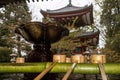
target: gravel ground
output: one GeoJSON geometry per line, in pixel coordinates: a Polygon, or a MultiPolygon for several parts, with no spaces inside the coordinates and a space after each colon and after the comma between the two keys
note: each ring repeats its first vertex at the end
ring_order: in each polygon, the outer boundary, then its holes
{"type": "MultiPolygon", "coordinates": [[[[68,79],[69,80],[102,80],[102,79],[101,75],[89,75],[75,74],[71,74],[68,79]]],[[[0,76],[0,80],[23,80],[24,74],[20,73],[16,74],[2,74],[1,72],[0,76]]],[[[107,75],[108,79],[109,80],[120,80],[120,75],[107,75]]],[[[59,74],[57,80],[62,80],[62,79],[65,74],[64,73],[60,73],[62,74],[59,74]]]]}

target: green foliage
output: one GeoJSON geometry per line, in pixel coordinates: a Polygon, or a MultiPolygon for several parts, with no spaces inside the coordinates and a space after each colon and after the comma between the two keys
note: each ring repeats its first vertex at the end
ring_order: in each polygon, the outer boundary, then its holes
{"type": "Polygon", "coordinates": [[[111,39],[110,44],[108,40],[109,45],[108,43],[106,46],[107,48],[108,46],[108,48],[113,50],[119,53],[120,53],[120,34],[115,34],[115,36],[114,37],[110,39],[110,41],[111,39]]]}
{"type": "Polygon", "coordinates": [[[59,41],[55,43],[52,44],[52,48],[55,49],[63,49],[70,50],[74,50],[76,46],[81,46],[81,42],[79,43],[74,43],[72,39],[76,37],[75,36],[79,34],[79,32],[73,32],[68,35],[70,36],[66,36],[59,41]]]}
{"type": "Polygon", "coordinates": [[[22,23],[28,22],[31,21],[31,13],[29,13],[27,4],[25,3],[24,3],[20,2],[22,3],[17,3],[9,4],[3,7],[2,11],[0,13],[0,22],[1,20],[0,25],[0,46],[2,47],[6,47],[4,46],[11,48],[13,51],[15,47],[16,50],[17,48],[17,52],[16,53],[20,56],[21,56],[21,52],[26,52],[26,54],[28,50],[29,51],[31,47],[31,44],[26,42],[25,40],[21,38],[19,39],[17,39],[18,36],[20,36],[16,34],[15,31],[16,27],[17,27],[22,23]]]}
{"type": "Polygon", "coordinates": [[[10,60],[10,55],[12,52],[12,50],[6,47],[0,47],[0,62],[9,62],[10,60]]]}
{"type": "Polygon", "coordinates": [[[106,55],[106,59],[107,63],[118,62],[120,62],[120,54],[115,52],[115,51],[112,50],[108,48],[103,48],[102,50],[101,48],[101,53],[106,55]]]}
{"type": "Polygon", "coordinates": [[[8,44],[6,37],[10,32],[7,27],[1,27],[0,30],[0,46],[4,47],[5,46],[9,46],[9,42],[8,44]]]}
{"type": "MultiPolygon", "coordinates": [[[[55,53],[59,53],[57,54],[62,53],[63,53],[67,55],[68,56],[70,56],[73,51],[74,50],[78,47],[85,46],[90,47],[88,48],[92,47],[92,49],[95,49],[97,46],[98,45],[94,46],[90,46],[92,45],[88,44],[92,42],[92,39],[88,39],[87,41],[87,39],[83,42],[79,40],[81,39],[77,37],[84,34],[82,33],[84,32],[83,29],[80,30],[72,32],[70,32],[69,36],[67,36],[63,37],[60,41],[57,42],[52,44],[51,47],[51,48],[54,54],[55,53]]],[[[89,28],[88,30],[90,30],[89,28]]]]}
{"type": "Polygon", "coordinates": [[[120,54],[120,42],[119,41],[120,37],[119,39],[120,35],[120,4],[119,0],[103,0],[101,7],[102,9],[101,20],[100,24],[101,22],[101,25],[106,27],[105,32],[105,36],[104,34],[105,38],[105,43],[106,43],[105,47],[110,49],[110,50],[114,51],[119,54],[120,54]]]}

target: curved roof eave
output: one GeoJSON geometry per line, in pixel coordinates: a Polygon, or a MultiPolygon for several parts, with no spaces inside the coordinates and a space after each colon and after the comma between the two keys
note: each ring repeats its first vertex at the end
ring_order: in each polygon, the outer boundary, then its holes
{"type": "Polygon", "coordinates": [[[93,36],[96,36],[100,34],[100,32],[98,28],[97,30],[93,32],[94,31],[90,32],[86,32],[81,35],[79,35],[75,38],[85,38],[93,36]]]}
{"type": "Polygon", "coordinates": [[[61,13],[75,11],[80,11],[86,9],[93,8],[93,7],[92,3],[91,5],[86,5],[83,7],[77,7],[72,5],[68,5],[62,8],[55,10],[46,10],[48,11],[41,10],[40,12],[43,14],[50,14],[55,13],[53,14],[57,13],[61,13]]]}

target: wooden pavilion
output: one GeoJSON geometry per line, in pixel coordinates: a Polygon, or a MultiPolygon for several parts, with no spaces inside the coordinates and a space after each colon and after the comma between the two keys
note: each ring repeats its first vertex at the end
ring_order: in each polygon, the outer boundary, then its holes
{"type": "Polygon", "coordinates": [[[93,24],[93,5],[91,4],[92,5],[87,5],[83,7],[78,7],[74,6],[71,4],[71,0],[70,0],[68,5],[62,8],[55,10],[48,10],[46,11],[42,10],[40,11],[44,17],[44,18],[48,18],[48,16],[51,20],[64,25],[67,24],[72,24],[70,25],[74,24],[74,26],[78,27],[82,26],[89,25],[93,24]]]}
{"type": "Polygon", "coordinates": [[[84,54],[84,52],[85,52],[87,47],[92,46],[97,46],[99,43],[99,36],[100,32],[97,28],[97,30],[88,32],[83,32],[82,35],[77,35],[74,39],[73,37],[73,42],[76,43],[80,42],[83,44],[81,46],[77,46],[73,53],[79,53],[84,54]],[[79,51],[80,52],[77,51],[78,49],[79,51]]]}
{"type": "MultiPolygon", "coordinates": [[[[93,7],[92,3],[91,5],[86,5],[82,7],[77,7],[72,5],[71,0],[69,0],[69,4],[66,6],[62,8],[55,10],[48,10],[46,11],[42,10],[40,11],[41,13],[44,17],[45,18],[49,18],[51,21],[62,24],[63,25],[74,25],[74,27],[84,27],[88,25],[92,25],[94,23],[93,18],[93,7]]],[[[99,34],[101,32],[97,29],[98,30],[94,30],[89,32],[85,32],[75,37],[73,40],[75,43],[82,42],[82,43],[87,42],[88,42],[86,47],[85,45],[84,45],[80,47],[79,45],[80,48],[82,48],[81,51],[83,53],[88,45],[92,46],[96,46],[99,42],[99,34]]],[[[75,46],[77,47],[78,47],[78,46],[75,46]]]]}

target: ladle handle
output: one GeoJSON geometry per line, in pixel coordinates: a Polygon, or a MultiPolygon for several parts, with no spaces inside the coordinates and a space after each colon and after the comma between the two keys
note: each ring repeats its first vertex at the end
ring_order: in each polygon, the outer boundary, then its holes
{"type": "Polygon", "coordinates": [[[47,68],[43,71],[35,78],[33,79],[35,80],[39,80],[49,71],[54,67],[57,62],[55,62],[52,64],[47,68]]]}
{"type": "Polygon", "coordinates": [[[101,75],[103,80],[107,80],[107,76],[106,76],[104,68],[102,64],[100,63],[98,63],[100,69],[101,75]]]}
{"type": "Polygon", "coordinates": [[[62,79],[63,80],[67,80],[69,76],[73,70],[77,63],[73,63],[71,67],[67,72],[62,79]]]}

